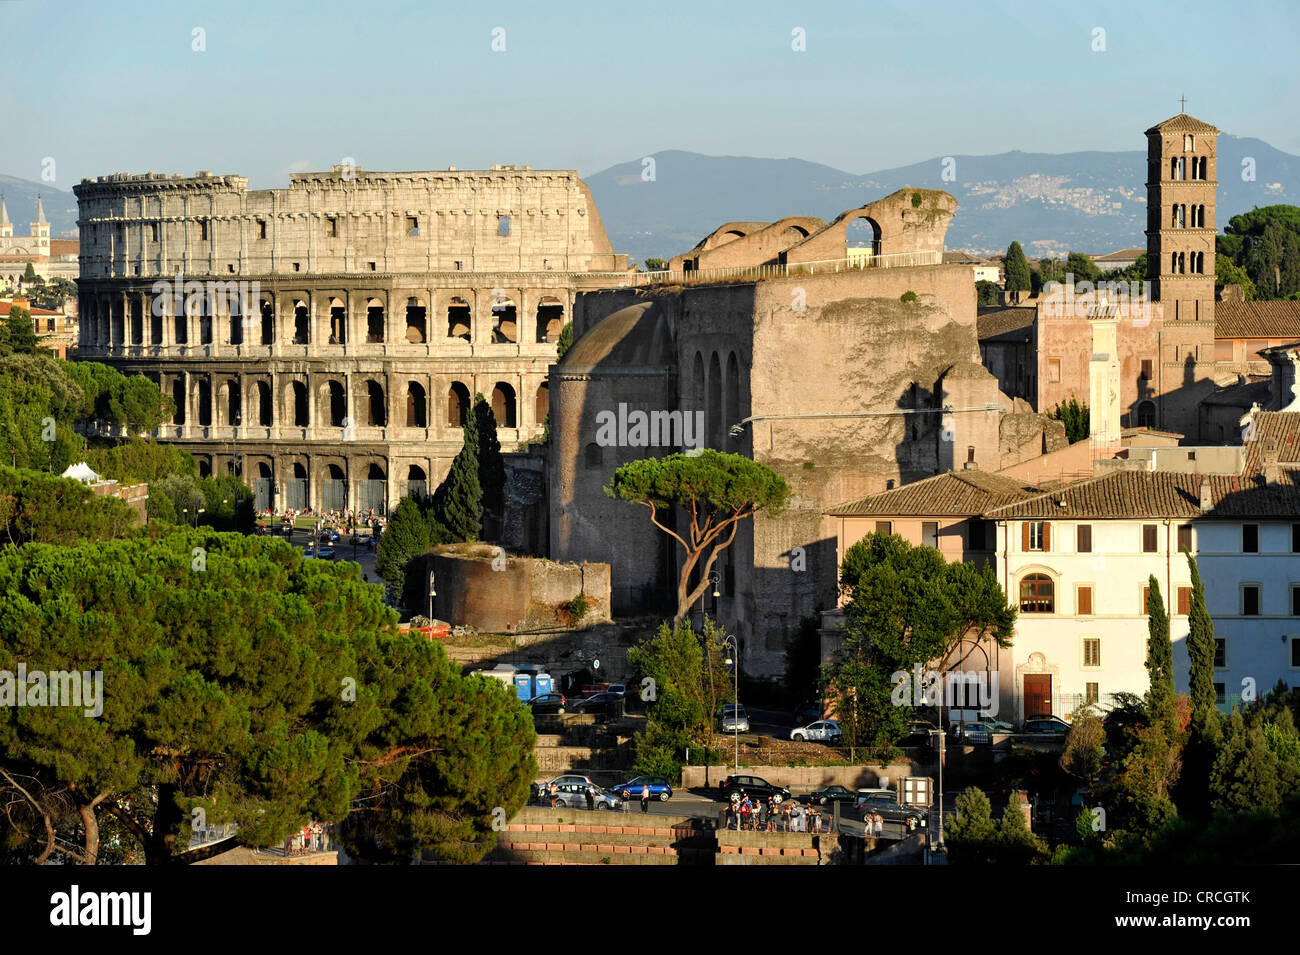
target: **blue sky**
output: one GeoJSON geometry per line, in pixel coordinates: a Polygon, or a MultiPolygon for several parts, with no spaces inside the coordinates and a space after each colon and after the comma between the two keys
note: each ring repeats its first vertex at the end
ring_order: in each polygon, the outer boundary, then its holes
{"type": "Polygon", "coordinates": [[[0,0],[0,36],[7,38],[0,90],[4,103],[25,107],[0,150],[0,172],[38,181],[44,157],[56,159],[57,187],[69,190],[81,177],[123,171],[239,173],[258,187],[283,186],[291,171],[324,169],[348,155],[368,169],[481,168],[495,162],[578,169],[584,175],[667,148],[726,155],[799,157],[859,174],[945,155],[1143,148],[1141,130],[1178,112],[1178,96],[1187,95],[1187,111],[1236,135],[1258,137],[1299,155],[1300,3],[1280,2],[1069,3],[1059,9],[1033,2],[709,3],[443,4],[426,0],[173,2],[0,0]],[[806,32],[806,51],[791,50],[796,27],[806,32]],[[493,52],[493,30],[504,28],[505,52],[493,52]],[[1105,29],[1105,52],[1093,52],[1095,28],[1105,29]],[[194,29],[204,30],[205,51],[194,51],[194,29]]]}

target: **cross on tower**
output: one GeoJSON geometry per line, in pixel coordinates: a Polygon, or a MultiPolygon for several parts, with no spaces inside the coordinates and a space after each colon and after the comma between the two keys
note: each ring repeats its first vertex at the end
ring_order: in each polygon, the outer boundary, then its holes
{"type": "Polygon", "coordinates": [[[1185,96],[1180,96],[1180,112],[1185,112],[1185,96]]]}

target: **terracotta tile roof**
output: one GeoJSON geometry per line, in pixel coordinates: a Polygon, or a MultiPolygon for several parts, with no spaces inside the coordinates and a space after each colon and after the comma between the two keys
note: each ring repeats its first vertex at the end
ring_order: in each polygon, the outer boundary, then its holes
{"type": "Polygon", "coordinates": [[[1017,479],[978,470],[952,471],[830,508],[825,513],[834,516],[911,515],[922,516],[971,516],[981,514],[989,509],[1032,497],[1039,493],[1040,489],[1017,479]]]}
{"type": "Polygon", "coordinates": [[[50,240],[50,255],[79,255],[79,239],[58,239],[54,238],[50,240]]]}
{"type": "Polygon", "coordinates": [[[1279,301],[1215,302],[1215,338],[1285,338],[1289,340],[1300,339],[1300,301],[1292,300],[1279,301]]]}
{"type": "Polygon", "coordinates": [[[1176,115],[1146,130],[1145,134],[1160,132],[1198,132],[1216,133],[1220,132],[1216,127],[1195,118],[1184,112],[1176,115]]]}
{"type": "Polygon", "coordinates": [[[1031,307],[1008,307],[982,313],[977,316],[977,338],[982,341],[1013,332],[1019,332],[1024,334],[1016,336],[1016,340],[1026,339],[1036,317],[1037,308],[1031,307]]]}
{"type": "Polygon", "coordinates": [[[1278,461],[1285,465],[1300,465],[1300,412],[1272,412],[1260,411],[1254,418],[1255,431],[1254,439],[1246,444],[1246,457],[1242,472],[1250,477],[1261,473],[1264,450],[1276,450],[1278,461]]]}
{"type": "Polygon", "coordinates": [[[1128,248],[1105,254],[1091,256],[1094,262],[1101,263],[1117,260],[1134,260],[1148,251],[1144,248],[1128,248]]]}
{"type": "MultiPolygon", "coordinates": [[[[1024,501],[988,511],[984,516],[991,519],[1209,519],[1274,518],[1295,519],[1300,516],[1300,469],[1281,467],[1276,484],[1267,485],[1257,471],[1250,470],[1249,459],[1244,475],[1209,475],[1131,470],[1117,471],[1024,501]],[[1200,508],[1201,482],[1209,482],[1211,508],[1205,511],[1200,508]]],[[[1300,437],[1300,426],[1290,426],[1292,441],[1300,437]]]]}
{"type": "MultiPolygon", "coordinates": [[[[29,312],[33,316],[60,316],[64,314],[59,311],[43,309],[30,306],[26,306],[29,312]]],[[[12,302],[0,302],[0,316],[6,316],[10,313],[12,302]]]]}

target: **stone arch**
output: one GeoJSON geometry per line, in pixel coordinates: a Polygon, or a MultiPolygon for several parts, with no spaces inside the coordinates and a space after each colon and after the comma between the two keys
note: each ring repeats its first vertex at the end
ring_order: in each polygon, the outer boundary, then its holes
{"type": "Polygon", "coordinates": [[[301,299],[294,299],[291,304],[293,312],[293,325],[294,331],[293,344],[309,344],[311,339],[310,330],[310,308],[307,302],[301,299]]]}
{"type": "Polygon", "coordinates": [[[1040,568],[1029,568],[1017,579],[1015,591],[1021,613],[1046,614],[1053,614],[1057,612],[1058,582],[1055,576],[1040,568]]]}
{"type": "Polygon", "coordinates": [[[197,456],[199,478],[203,478],[212,476],[212,464],[210,456],[204,455],[197,456]]]}
{"type": "Polygon", "coordinates": [[[329,330],[328,344],[346,345],[347,341],[347,303],[342,299],[333,296],[328,299],[329,330]]]}
{"type": "Polygon", "coordinates": [[[535,422],[541,423],[546,421],[549,411],[549,383],[544,381],[538,385],[535,400],[535,422]]]}
{"type": "Polygon", "coordinates": [[[690,400],[692,405],[688,410],[696,410],[703,409],[706,403],[706,389],[705,368],[702,353],[697,350],[693,363],[690,400]]]}
{"type": "Polygon", "coordinates": [[[1156,415],[1157,409],[1154,401],[1148,399],[1140,402],[1137,407],[1136,412],[1137,427],[1154,428],[1156,424],[1156,415]]]}
{"type": "Polygon", "coordinates": [[[294,426],[306,428],[310,426],[310,404],[308,394],[308,388],[306,382],[299,380],[295,380],[290,383],[290,391],[289,396],[293,406],[292,418],[294,426]]]}
{"type": "Polygon", "coordinates": [[[449,299],[446,311],[447,323],[447,338],[460,338],[468,342],[472,340],[473,317],[471,303],[457,294],[449,299]]]}
{"type": "Polygon", "coordinates": [[[371,297],[367,302],[366,312],[367,318],[366,343],[381,343],[385,341],[386,310],[383,300],[377,297],[371,297]]]}
{"type": "Polygon", "coordinates": [[[208,427],[212,425],[212,387],[209,379],[205,377],[199,377],[197,384],[197,393],[198,405],[197,412],[198,422],[199,427],[208,427]]]}
{"type": "Polygon", "coordinates": [[[183,375],[179,375],[172,380],[171,389],[171,396],[175,405],[175,412],[173,416],[173,423],[182,426],[186,423],[186,401],[185,380],[183,375]]]}
{"type": "Polygon", "coordinates": [[[221,381],[218,387],[218,409],[222,424],[238,428],[242,423],[242,416],[243,397],[241,385],[238,379],[229,378],[221,381]]]}
{"type": "Polygon", "coordinates": [[[518,309],[515,300],[506,292],[493,297],[491,308],[493,318],[492,343],[518,343],[518,309]]]}
{"type": "Polygon", "coordinates": [[[342,381],[332,378],[322,382],[318,393],[320,404],[320,419],[328,423],[330,427],[344,427],[347,414],[346,389],[342,381]]]}
{"type": "Polygon", "coordinates": [[[517,397],[514,389],[508,382],[499,382],[494,386],[491,398],[491,405],[498,427],[511,428],[517,428],[517,397]]]}
{"type": "Polygon", "coordinates": [[[875,255],[879,254],[882,234],[880,224],[868,214],[861,213],[846,219],[844,223],[844,244],[846,250],[862,250],[864,254],[875,255]]]}
{"type": "Polygon", "coordinates": [[[405,423],[407,427],[427,428],[428,424],[428,397],[423,385],[416,381],[408,381],[406,388],[406,412],[405,423]]]}
{"type": "Polygon", "coordinates": [[[366,379],[365,384],[365,414],[363,419],[368,426],[377,427],[385,427],[387,423],[386,394],[382,383],[374,379],[366,379]]]}
{"type": "Polygon", "coordinates": [[[469,391],[462,382],[452,382],[449,388],[447,408],[448,412],[447,421],[448,426],[452,428],[459,428],[465,426],[471,405],[469,391]]]}
{"type": "Polygon", "coordinates": [[[402,496],[408,496],[421,497],[428,493],[428,483],[427,472],[420,465],[410,464],[407,469],[407,476],[401,487],[402,496]]]}
{"type": "Polygon", "coordinates": [[[263,296],[259,303],[260,325],[260,345],[267,346],[274,344],[275,336],[275,310],[273,297],[263,296]]]}
{"type": "Polygon", "coordinates": [[[546,295],[539,298],[536,314],[536,341],[554,343],[558,340],[564,321],[564,304],[558,297],[546,295]]]}
{"type": "Polygon", "coordinates": [[[258,424],[263,427],[272,427],[274,421],[272,396],[270,383],[261,379],[255,383],[258,412],[258,424]]]}
{"type": "Polygon", "coordinates": [[[412,296],[408,298],[406,309],[406,321],[405,340],[409,343],[425,343],[428,337],[427,320],[427,308],[422,298],[412,296]]]}

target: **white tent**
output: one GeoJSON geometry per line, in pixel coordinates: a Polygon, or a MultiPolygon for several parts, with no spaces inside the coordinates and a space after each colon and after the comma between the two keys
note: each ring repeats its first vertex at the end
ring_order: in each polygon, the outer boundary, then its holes
{"type": "Polygon", "coordinates": [[[62,473],[62,477],[77,480],[88,484],[100,480],[100,476],[91,469],[85,461],[70,466],[62,473]]]}

